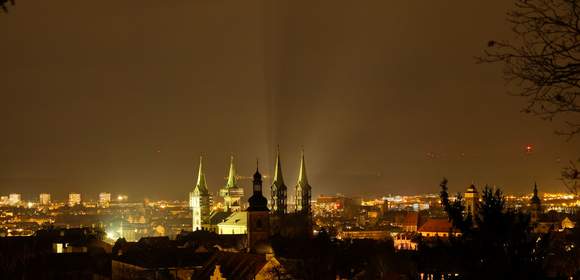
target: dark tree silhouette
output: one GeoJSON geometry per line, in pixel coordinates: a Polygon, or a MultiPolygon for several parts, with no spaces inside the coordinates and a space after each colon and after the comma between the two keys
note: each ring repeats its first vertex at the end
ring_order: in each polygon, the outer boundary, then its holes
{"type": "Polygon", "coordinates": [[[540,279],[543,275],[541,264],[545,253],[543,238],[538,239],[536,235],[532,233],[529,215],[510,209],[506,209],[505,200],[500,189],[493,190],[486,186],[482,192],[482,200],[478,206],[478,214],[474,217],[464,214],[465,210],[460,195],[453,202],[449,198],[446,179],[440,184],[441,190],[440,196],[442,205],[450,220],[454,226],[461,230],[462,236],[450,239],[450,248],[445,250],[462,255],[460,267],[461,274],[468,279],[540,279]]]}
{"type": "MultiPolygon", "coordinates": [[[[561,177],[564,184],[569,191],[577,196],[580,195],[580,170],[574,161],[570,161],[569,166],[566,166],[562,171],[561,177]]],[[[580,163],[580,159],[579,158],[578,163],[580,163]]]]}
{"type": "MultiPolygon", "coordinates": [[[[527,98],[527,103],[523,111],[536,115],[544,119],[549,120],[559,117],[565,120],[566,126],[555,132],[562,135],[567,135],[569,140],[574,136],[580,134],[580,0],[515,0],[515,7],[508,12],[508,21],[511,25],[515,40],[511,41],[489,41],[483,57],[476,58],[480,62],[501,63],[504,67],[504,77],[507,81],[515,83],[520,90],[514,94],[527,98]]],[[[578,169],[573,161],[562,172],[562,180],[571,193],[578,195],[580,190],[578,169]]]]}
{"type": "Polygon", "coordinates": [[[0,0],[0,7],[3,12],[8,12],[8,9],[6,5],[9,4],[13,5],[15,4],[15,0],[0,0]]]}

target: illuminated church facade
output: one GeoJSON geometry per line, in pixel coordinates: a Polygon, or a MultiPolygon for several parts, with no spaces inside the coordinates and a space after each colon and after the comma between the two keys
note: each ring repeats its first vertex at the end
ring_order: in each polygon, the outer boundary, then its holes
{"type": "Polygon", "coordinates": [[[224,211],[212,211],[212,198],[207,189],[201,158],[199,165],[196,184],[190,195],[190,204],[192,212],[192,231],[204,229],[221,234],[248,234],[248,248],[252,248],[257,242],[266,240],[271,236],[296,237],[312,237],[312,219],[311,196],[312,188],[309,183],[306,173],[306,165],[304,152],[301,153],[299,174],[294,190],[295,211],[288,211],[288,189],[284,181],[280,153],[278,148],[276,155],[273,179],[270,188],[270,201],[262,194],[262,176],[257,168],[253,178],[252,196],[248,199],[249,207],[243,210],[241,200],[244,194],[244,189],[237,184],[234,158],[231,157],[227,183],[219,192],[220,196],[224,198],[224,211]]]}

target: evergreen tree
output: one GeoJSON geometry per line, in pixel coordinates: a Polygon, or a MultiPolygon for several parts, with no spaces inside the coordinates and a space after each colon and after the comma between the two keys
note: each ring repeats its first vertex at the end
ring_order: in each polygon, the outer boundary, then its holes
{"type": "Polygon", "coordinates": [[[449,197],[446,178],[440,185],[441,189],[440,197],[442,205],[454,227],[462,231],[461,237],[451,239],[449,251],[461,255],[460,274],[464,277],[470,279],[543,279],[542,262],[546,253],[547,237],[535,235],[532,231],[529,215],[506,207],[504,197],[500,189],[492,189],[486,186],[483,191],[478,213],[475,218],[465,214],[462,197],[459,193],[455,200],[451,201],[449,197]]]}

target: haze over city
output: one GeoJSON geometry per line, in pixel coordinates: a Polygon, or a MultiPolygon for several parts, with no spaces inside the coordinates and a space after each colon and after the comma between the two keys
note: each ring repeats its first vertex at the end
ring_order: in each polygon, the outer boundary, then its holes
{"type": "MultiPolygon", "coordinates": [[[[336,193],[365,195],[435,193],[443,176],[449,178],[451,191],[463,191],[471,182],[501,186],[507,193],[529,193],[535,181],[546,191],[565,191],[558,178],[562,167],[579,152],[577,138],[569,142],[553,133],[560,121],[548,122],[519,112],[525,101],[507,94],[510,88],[501,77],[501,65],[477,65],[475,60],[490,39],[511,38],[505,23],[505,11],[513,4],[506,0],[483,1],[405,2],[367,1],[363,4],[344,1],[181,1],[168,2],[123,0],[112,3],[67,1],[20,1],[8,16],[0,16],[2,100],[0,104],[0,188],[3,193],[18,192],[31,199],[41,192],[52,192],[54,199],[65,198],[69,192],[80,192],[90,197],[102,191],[128,194],[130,198],[186,199],[194,183],[198,156],[204,155],[208,189],[214,193],[225,184],[230,153],[236,156],[239,175],[250,177],[258,157],[264,175],[272,175],[276,145],[280,145],[287,185],[293,186],[297,179],[300,150],[304,148],[313,195],[336,193]]],[[[251,181],[240,179],[240,185],[250,188],[251,181]]]]}

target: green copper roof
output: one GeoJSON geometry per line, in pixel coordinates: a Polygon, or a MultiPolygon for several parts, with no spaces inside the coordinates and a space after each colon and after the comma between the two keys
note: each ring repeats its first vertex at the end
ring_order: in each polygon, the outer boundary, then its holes
{"type": "Polygon", "coordinates": [[[226,184],[226,188],[237,188],[236,173],[236,172],[234,164],[234,156],[232,155],[231,157],[229,171],[228,179],[226,184]]]}
{"type": "Polygon", "coordinates": [[[282,172],[280,158],[279,148],[278,147],[275,164],[275,168],[273,180],[273,184],[280,185],[284,185],[283,175],[282,172]]]}
{"type": "Polygon", "coordinates": [[[201,193],[206,193],[208,192],[206,182],[205,175],[203,171],[203,160],[202,156],[200,156],[200,160],[198,170],[197,180],[196,185],[194,189],[199,189],[197,190],[201,193]]]}
{"type": "Polygon", "coordinates": [[[298,185],[303,186],[307,186],[308,184],[308,179],[307,181],[305,162],[304,155],[304,151],[302,150],[301,158],[301,162],[298,180],[298,185]]]}

